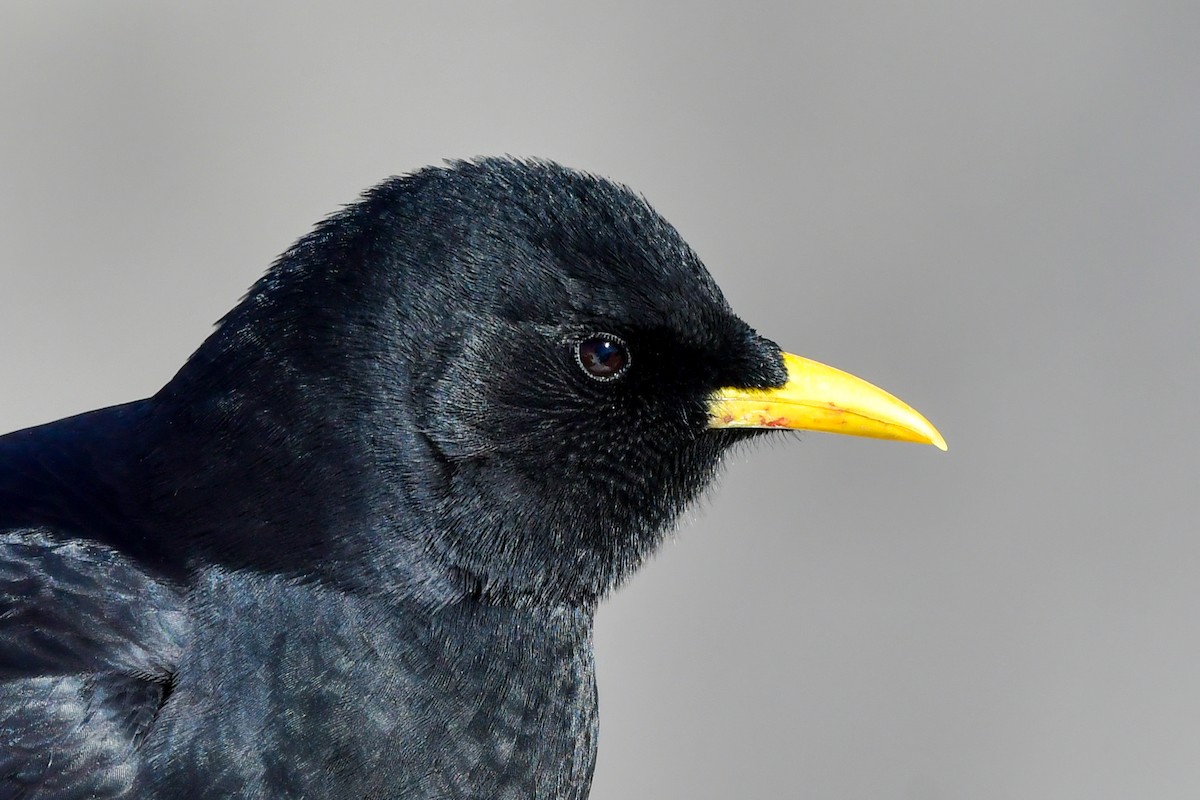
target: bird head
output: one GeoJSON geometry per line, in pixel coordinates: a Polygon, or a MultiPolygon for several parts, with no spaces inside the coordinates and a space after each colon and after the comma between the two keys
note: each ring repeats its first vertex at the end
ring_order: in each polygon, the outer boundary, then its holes
{"type": "Polygon", "coordinates": [[[298,443],[292,448],[321,466],[320,451],[341,453],[318,489],[337,499],[369,489],[360,511],[339,513],[329,536],[351,535],[359,513],[374,540],[403,539],[439,565],[466,575],[482,596],[534,602],[592,602],[634,570],[655,547],[680,513],[708,485],[730,445],[770,430],[813,429],[944,444],[929,422],[895,398],[845,373],[784,353],[735,314],[693,250],[642,198],[623,186],[547,162],[488,159],[434,168],[385,182],[296,244],[225,321],[217,336],[194,360],[214,368],[253,360],[259,394],[288,398],[298,443]]]}

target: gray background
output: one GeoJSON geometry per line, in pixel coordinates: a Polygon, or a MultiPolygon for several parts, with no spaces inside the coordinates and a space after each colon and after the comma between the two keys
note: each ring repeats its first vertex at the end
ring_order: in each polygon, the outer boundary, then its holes
{"type": "Polygon", "coordinates": [[[603,718],[595,798],[1194,798],[1200,795],[1200,537],[1195,530],[1200,216],[1200,5],[1184,3],[1007,1],[978,3],[542,4],[467,7],[411,3],[240,8],[238,4],[3,3],[0,14],[0,428],[8,430],[153,393],[277,254],[319,218],[379,179],[448,157],[503,153],[544,156],[613,176],[643,191],[696,247],[743,316],[791,350],[852,370],[908,399],[943,431],[951,451],[814,434],[741,454],[664,552],[602,610],[597,634],[603,718]]]}

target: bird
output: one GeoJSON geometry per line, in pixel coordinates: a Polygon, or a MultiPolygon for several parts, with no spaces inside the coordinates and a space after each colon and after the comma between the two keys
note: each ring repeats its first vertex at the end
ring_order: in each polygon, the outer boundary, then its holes
{"type": "Polygon", "coordinates": [[[945,450],[945,440],[923,416],[888,393],[839,370],[783,351],[736,315],[698,256],[644,198],[622,184],[546,160],[491,157],[449,162],[385,180],[315,226],[279,257],[161,390],[150,397],[0,436],[0,799],[84,798],[587,798],[599,730],[591,629],[597,604],[654,553],[679,516],[708,486],[732,445],[780,430],[815,430],[931,444],[945,450]]]}

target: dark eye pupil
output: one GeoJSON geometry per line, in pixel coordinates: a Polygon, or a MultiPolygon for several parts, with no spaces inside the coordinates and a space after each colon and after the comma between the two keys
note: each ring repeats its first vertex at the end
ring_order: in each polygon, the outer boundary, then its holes
{"type": "Polygon", "coordinates": [[[587,373],[597,378],[610,379],[619,376],[628,365],[628,354],[624,343],[610,337],[598,336],[582,341],[578,348],[579,363],[587,373]]]}

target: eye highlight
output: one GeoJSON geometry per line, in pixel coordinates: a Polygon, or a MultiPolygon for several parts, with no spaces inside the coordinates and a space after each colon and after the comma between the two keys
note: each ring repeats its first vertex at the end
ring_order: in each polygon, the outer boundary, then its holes
{"type": "Polygon", "coordinates": [[[589,377],[601,381],[613,381],[622,376],[627,370],[631,360],[627,344],[621,339],[611,334],[596,333],[577,343],[575,350],[576,359],[580,366],[589,377]]]}

